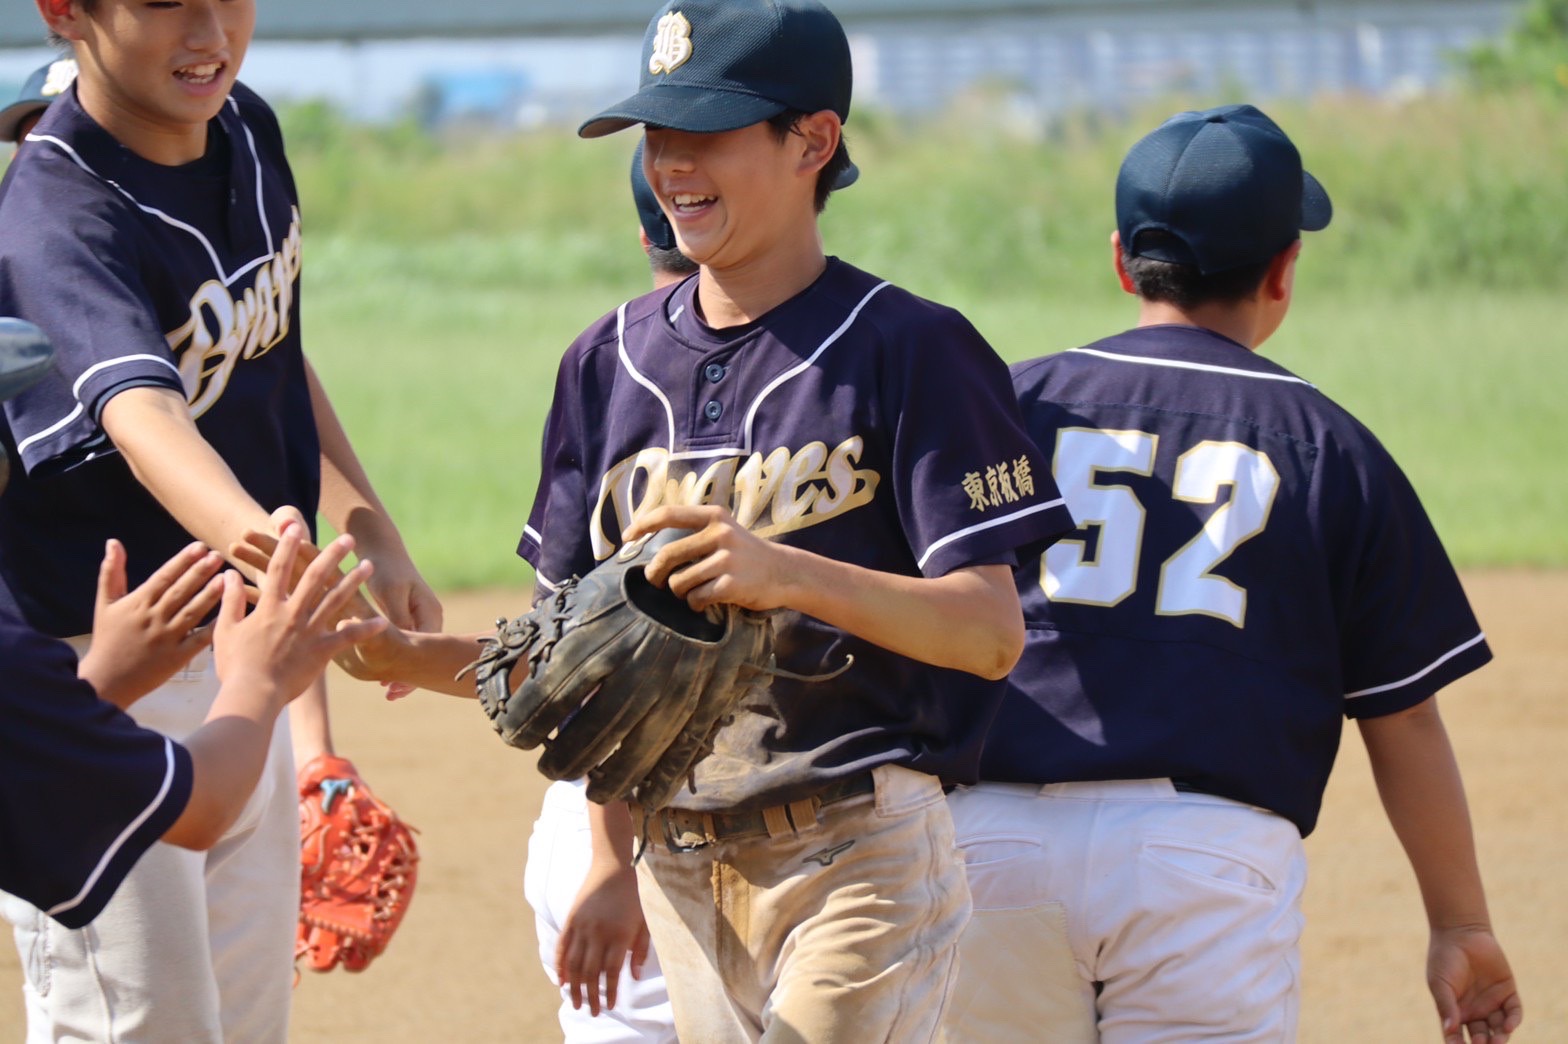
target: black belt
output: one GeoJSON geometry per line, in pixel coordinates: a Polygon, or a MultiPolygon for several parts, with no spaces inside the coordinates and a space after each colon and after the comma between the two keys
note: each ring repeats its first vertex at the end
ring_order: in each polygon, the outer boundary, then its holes
{"type": "Polygon", "coordinates": [[[642,834],[645,839],[658,838],[673,852],[688,851],[724,841],[763,836],[780,836],[800,832],[816,824],[816,813],[823,807],[855,797],[874,793],[874,779],[870,771],[834,781],[806,798],[753,811],[739,812],[700,812],[671,807],[651,812],[632,806],[633,817],[643,816],[642,834]]]}

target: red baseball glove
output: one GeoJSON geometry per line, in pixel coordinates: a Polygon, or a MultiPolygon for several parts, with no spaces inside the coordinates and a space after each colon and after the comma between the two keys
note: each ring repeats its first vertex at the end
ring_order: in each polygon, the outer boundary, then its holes
{"type": "Polygon", "coordinates": [[[349,760],[323,753],[299,770],[302,848],[301,867],[301,907],[296,946],[296,960],[305,959],[312,970],[327,971],[341,963],[348,971],[361,971],[383,951],[406,913],[417,879],[418,852],[409,827],[366,786],[349,760]]]}

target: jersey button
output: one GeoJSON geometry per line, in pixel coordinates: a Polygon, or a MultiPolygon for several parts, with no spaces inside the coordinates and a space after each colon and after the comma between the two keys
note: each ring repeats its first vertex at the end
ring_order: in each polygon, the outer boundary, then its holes
{"type": "Polygon", "coordinates": [[[719,402],[715,400],[709,400],[704,407],[704,414],[709,421],[718,421],[723,412],[723,405],[719,402]]]}
{"type": "Polygon", "coordinates": [[[704,370],[704,375],[710,383],[718,383],[722,380],[726,373],[726,369],[723,365],[716,363],[708,363],[704,370]]]}

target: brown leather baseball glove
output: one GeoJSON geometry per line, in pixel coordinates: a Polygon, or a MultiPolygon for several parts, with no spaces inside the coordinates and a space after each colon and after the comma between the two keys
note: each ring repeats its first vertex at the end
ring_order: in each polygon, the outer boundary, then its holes
{"type": "Polygon", "coordinates": [[[350,971],[361,971],[384,950],[408,909],[417,879],[418,853],[410,828],[366,786],[349,760],[323,753],[299,769],[301,832],[301,907],[296,946],[296,961],[304,959],[312,970],[327,971],[340,964],[350,971]]]}

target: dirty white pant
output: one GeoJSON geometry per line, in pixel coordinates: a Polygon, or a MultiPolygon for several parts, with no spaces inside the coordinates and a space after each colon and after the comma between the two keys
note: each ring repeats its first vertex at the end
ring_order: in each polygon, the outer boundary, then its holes
{"type": "Polygon", "coordinates": [[[681,1040],[701,1044],[758,1041],[780,1044],[916,1044],[934,1039],[952,983],[958,940],[969,914],[969,899],[942,790],[936,778],[892,765],[874,770],[876,792],[823,807],[816,825],[801,832],[728,841],[686,852],[671,852],[655,839],[639,867],[642,904],[662,960],[681,1040]]]}
{"type": "MultiPolygon", "coordinates": [[[[262,778],[236,823],[211,851],[196,852],[159,842],[143,855],[101,915],[83,929],[70,931],[15,896],[3,896],[4,915],[12,923],[23,969],[28,1044],[61,1041],[166,1044],[282,1044],[287,1038],[293,971],[292,959],[299,904],[299,820],[290,737],[285,714],[276,725],[262,778]]],[[[205,651],[169,682],[133,705],[129,712],[139,723],[178,739],[199,728],[218,689],[210,651],[205,651]]]]}
{"type": "Polygon", "coordinates": [[[1233,1043],[1294,1041],[1299,999],[1300,900],[1306,877],[1305,856],[1296,826],[1273,813],[1215,796],[1180,792],[1163,779],[1030,786],[986,783],[956,790],[949,799],[976,911],[961,945],[961,970],[943,1037],[950,1042],[1050,1041],[1160,1044],[1219,1038],[1233,1043]]]}

